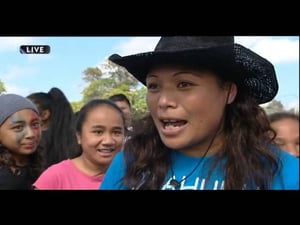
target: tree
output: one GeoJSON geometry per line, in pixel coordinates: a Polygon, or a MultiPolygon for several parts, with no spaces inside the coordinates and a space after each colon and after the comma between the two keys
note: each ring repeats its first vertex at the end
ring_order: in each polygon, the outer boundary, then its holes
{"type": "Polygon", "coordinates": [[[1,93],[6,92],[6,90],[3,82],[0,80],[0,94],[3,94],[1,93]]]}
{"type": "Polygon", "coordinates": [[[128,85],[130,89],[134,88],[138,85],[139,81],[133,76],[124,68],[119,66],[108,60],[106,60],[102,65],[103,70],[108,71],[109,71],[108,73],[115,81],[117,83],[127,84],[128,85]]]}
{"type": "Polygon", "coordinates": [[[85,103],[92,99],[99,98],[107,98],[115,94],[121,93],[126,95],[130,101],[132,106],[132,110],[135,118],[139,118],[143,116],[147,110],[145,99],[146,89],[140,85],[139,81],[133,76],[125,69],[107,60],[100,67],[92,68],[90,67],[83,71],[84,75],[83,79],[89,84],[82,92],[83,96],[83,103],[85,103]]]}
{"type": "Polygon", "coordinates": [[[133,112],[133,116],[135,119],[139,119],[143,117],[148,111],[147,105],[145,100],[146,98],[146,91],[148,90],[144,86],[133,92],[132,103],[134,109],[133,112]]]}
{"type": "Polygon", "coordinates": [[[285,110],[284,109],[284,108],[283,104],[279,101],[274,99],[275,100],[273,100],[268,104],[264,107],[264,109],[268,115],[269,114],[276,112],[285,110]]]}
{"type": "Polygon", "coordinates": [[[91,83],[96,81],[100,79],[98,78],[102,76],[102,72],[98,67],[94,68],[88,67],[90,68],[87,68],[83,73],[86,75],[82,78],[87,82],[90,82],[91,83]]]}
{"type": "Polygon", "coordinates": [[[75,102],[72,102],[70,103],[72,107],[74,113],[78,112],[81,108],[83,106],[83,102],[79,101],[75,102]]]}
{"type": "Polygon", "coordinates": [[[84,75],[83,79],[89,84],[82,92],[83,96],[83,101],[86,102],[94,98],[105,98],[113,94],[122,90],[122,92],[130,92],[131,89],[135,89],[139,82],[128,72],[123,68],[115,64],[108,60],[106,60],[101,66],[100,65],[101,69],[97,67],[95,68],[88,68],[83,71],[84,75]]]}

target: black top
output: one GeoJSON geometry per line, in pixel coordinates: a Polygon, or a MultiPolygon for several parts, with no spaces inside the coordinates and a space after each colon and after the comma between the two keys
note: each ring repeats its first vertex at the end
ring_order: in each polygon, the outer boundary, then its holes
{"type": "Polygon", "coordinates": [[[20,167],[20,174],[18,175],[13,174],[8,168],[4,167],[0,167],[0,190],[27,190],[32,189],[32,182],[30,174],[30,170],[29,166],[23,166],[25,167],[20,167]]]}

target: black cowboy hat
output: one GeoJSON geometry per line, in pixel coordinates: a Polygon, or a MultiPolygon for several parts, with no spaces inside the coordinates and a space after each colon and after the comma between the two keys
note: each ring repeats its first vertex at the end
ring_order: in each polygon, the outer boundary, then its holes
{"type": "Polygon", "coordinates": [[[234,43],[234,36],[175,36],[171,37],[161,37],[154,51],[136,54],[122,57],[116,54],[110,56],[109,60],[116,64],[126,68],[129,73],[130,73],[141,82],[145,84],[146,75],[151,67],[161,64],[178,64],[202,66],[207,68],[216,69],[219,71],[223,70],[235,74],[236,79],[238,79],[243,88],[246,88],[251,96],[257,100],[259,104],[265,103],[270,101],[276,96],[278,89],[278,84],[274,67],[270,62],[244,46],[234,43]]]}

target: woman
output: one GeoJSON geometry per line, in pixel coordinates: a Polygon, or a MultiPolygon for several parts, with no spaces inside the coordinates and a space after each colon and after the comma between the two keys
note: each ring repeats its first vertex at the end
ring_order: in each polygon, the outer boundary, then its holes
{"type": "Polygon", "coordinates": [[[78,143],[81,147],[78,156],[72,159],[68,159],[53,165],[43,172],[34,184],[35,189],[68,190],[83,190],[99,189],[105,173],[115,154],[121,149],[124,140],[125,124],[125,119],[121,110],[110,100],[101,100],[97,99],[89,102],[81,109],[77,117],[76,134],[78,143]]]}
{"type": "Polygon", "coordinates": [[[196,190],[205,189],[299,189],[299,171],[294,168],[299,167],[299,161],[272,145],[272,141],[269,136],[270,126],[266,115],[259,104],[270,101],[277,95],[278,85],[273,65],[268,61],[250,50],[234,42],[234,37],[201,37],[181,37],[162,37],[153,52],[142,53],[123,57],[116,55],[111,55],[110,60],[119,65],[124,67],[140,81],[147,86],[147,103],[150,114],[143,130],[132,137],[126,144],[124,151],[117,155],[108,170],[100,189],[152,189],[177,190],[192,189],[196,190]]]}

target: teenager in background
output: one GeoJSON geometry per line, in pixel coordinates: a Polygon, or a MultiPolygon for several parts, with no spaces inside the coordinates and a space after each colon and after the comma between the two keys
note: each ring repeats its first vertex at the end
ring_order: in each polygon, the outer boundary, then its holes
{"type": "Polygon", "coordinates": [[[51,165],[74,156],[77,146],[76,138],[75,133],[74,123],[75,117],[71,105],[65,95],[60,89],[54,87],[49,90],[49,93],[39,92],[33,93],[27,96],[37,107],[39,109],[41,121],[42,131],[42,137],[41,146],[44,148],[46,160],[46,167],[49,167],[51,165]]]}
{"type": "Polygon", "coordinates": [[[292,113],[284,111],[280,112],[276,112],[269,115],[269,119],[271,124],[271,127],[275,130],[276,134],[275,139],[275,143],[282,148],[282,149],[299,158],[299,115],[292,113]]]}
{"type": "Polygon", "coordinates": [[[43,169],[43,160],[39,146],[41,138],[41,129],[38,109],[36,107],[33,103],[24,97],[14,94],[5,94],[0,96],[0,189],[15,190],[28,190],[32,189],[32,184],[34,181],[40,174],[43,169]]]}

